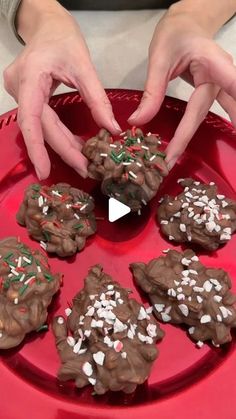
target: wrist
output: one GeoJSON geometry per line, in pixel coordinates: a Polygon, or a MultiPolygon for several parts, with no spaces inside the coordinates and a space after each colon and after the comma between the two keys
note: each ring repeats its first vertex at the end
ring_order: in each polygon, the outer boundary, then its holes
{"type": "Polygon", "coordinates": [[[181,0],[171,6],[168,11],[169,16],[184,16],[189,17],[207,33],[211,36],[214,36],[217,31],[235,14],[236,10],[236,0],[207,0],[209,1],[201,0],[181,0]]]}
{"type": "Polygon", "coordinates": [[[22,0],[17,13],[16,20],[16,25],[17,31],[19,35],[27,44],[30,40],[41,27],[47,23],[52,24],[52,22],[57,22],[61,25],[59,22],[66,19],[72,19],[67,10],[62,7],[57,1],[53,0],[22,0]]]}

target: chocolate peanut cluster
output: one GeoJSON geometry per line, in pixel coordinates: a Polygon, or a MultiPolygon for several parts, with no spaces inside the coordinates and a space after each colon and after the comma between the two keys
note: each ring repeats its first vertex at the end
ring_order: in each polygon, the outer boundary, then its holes
{"type": "Polygon", "coordinates": [[[231,328],[236,327],[236,311],[235,307],[236,297],[230,290],[231,286],[231,281],[228,274],[222,269],[216,269],[204,266],[192,250],[187,250],[182,253],[170,249],[166,255],[152,260],[148,264],[140,263],[133,263],[131,266],[135,281],[140,288],[147,293],[153,306],[157,318],[164,322],[176,324],[184,324],[188,326],[188,331],[192,338],[197,341],[197,344],[200,348],[205,340],[211,340],[213,344],[217,346],[225,343],[231,341],[231,328]]]}
{"type": "Polygon", "coordinates": [[[212,182],[208,184],[201,183],[192,179],[183,179],[178,181],[184,190],[175,197],[166,195],[158,209],[158,218],[162,232],[171,240],[178,242],[184,242],[195,243],[208,250],[216,250],[220,245],[228,242],[231,238],[236,229],[236,201],[227,198],[223,195],[218,193],[216,185],[212,182]]]}
{"type": "Polygon", "coordinates": [[[164,177],[169,173],[165,161],[165,153],[159,150],[161,142],[160,137],[150,133],[146,135],[139,129],[134,128],[125,132],[117,139],[113,139],[110,133],[103,129],[99,131],[98,135],[88,140],[85,144],[82,151],[89,161],[88,172],[90,177],[101,181],[101,188],[103,193],[118,200],[127,205],[134,211],[140,211],[141,207],[153,198],[156,194],[164,177]]]}
{"type": "Polygon", "coordinates": [[[61,359],[62,364],[57,377],[63,381],[74,379],[77,387],[82,388],[90,383],[97,394],[103,394],[109,390],[114,391],[122,391],[126,393],[131,393],[148,378],[153,363],[157,357],[158,353],[155,343],[165,335],[151,314],[151,309],[147,310],[135,300],[129,297],[130,291],[123,288],[108,275],[104,273],[100,265],[95,265],[90,270],[85,280],[84,287],[74,298],[72,307],[66,309],[67,319],[60,317],[54,318],[53,329],[55,335],[57,348],[61,359]]]}
{"type": "Polygon", "coordinates": [[[17,346],[24,338],[26,334],[43,326],[47,318],[47,309],[51,301],[53,296],[58,290],[60,286],[62,278],[60,274],[52,274],[46,257],[39,250],[33,251],[27,246],[15,237],[11,237],[0,241],[0,349],[5,349],[17,346]]]}
{"type": "Polygon", "coordinates": [[[26,189],[24,199],[17,214],[17,221],[22,225],[26,226],[30,236],[40,242],[41,246],[49,253],[55,253],[61,257],[71,256],[85,247],[87,237],[95,233],[96,229],[96,220],[93,212],[94,208],[94,202],[92,197],[86,193],[67,184],[63,183],[50,186],[42,186],[38,184],[32,184],[26,189]]]}

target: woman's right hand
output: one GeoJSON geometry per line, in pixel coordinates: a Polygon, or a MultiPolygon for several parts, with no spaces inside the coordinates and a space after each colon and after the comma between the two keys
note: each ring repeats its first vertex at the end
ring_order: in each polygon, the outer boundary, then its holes
{"type": "Polygon", "coordinates": [[[80,153],[81,145],[78,140],[60,120],[48,103],[51,95],[60,83],[78,89],[82,97],[90,109],[93,117],[97,124],[108,129],[111,133],[116,134],[120,133],[120,128],[114,117],[111,105],[102,85],[98,78],[90,57],[89,52],[78,25],[71,15],[54,0],[23,0],[18,13],[18,32],[26,43],[24,50],[4,72],[5,87],[9,94],[13,96],[19,106],[18,113],[18,123],[22,132],[29,156],[34,166],[39,179],[44,179],[48,177],[50,172],[50,160],[44,142],[46,141],[64,161],[78,172],[81,176],[86,177],[87,173],[87,159],[80,153]]]}

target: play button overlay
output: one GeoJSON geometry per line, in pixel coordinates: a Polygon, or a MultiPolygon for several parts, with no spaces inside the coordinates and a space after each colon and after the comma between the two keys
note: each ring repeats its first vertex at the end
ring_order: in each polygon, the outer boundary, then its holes
{"type": "Polygon", "coordinates": [[[113,222],[121,218],[131,212],[131,208],[124,204],[114,198],[110,198],[109,201],[108,219],[109,219],[110,222],[113,222]]]}

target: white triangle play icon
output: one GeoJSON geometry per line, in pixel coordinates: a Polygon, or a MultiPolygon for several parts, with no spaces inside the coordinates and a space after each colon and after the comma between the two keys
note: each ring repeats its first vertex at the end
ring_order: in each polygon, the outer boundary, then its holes
{"type": "Polygon", "coordinates": [[[131,211],[130,207],[113,198],[110,198],[109,201],[109,207],[108,218],[110,222],[113,222],[119,219],[127,214],[131,211]]]}

